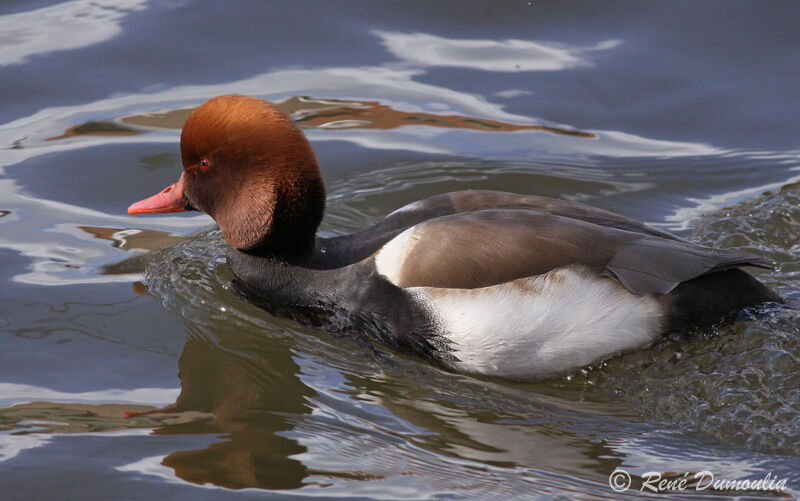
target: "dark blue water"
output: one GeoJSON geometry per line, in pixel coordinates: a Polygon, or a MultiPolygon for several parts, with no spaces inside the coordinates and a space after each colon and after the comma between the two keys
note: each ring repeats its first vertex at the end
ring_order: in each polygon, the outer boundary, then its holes
{"type": "Polygon", "coordinates": [[[602,498],[636,497],[646,472],[713,472],[718,479],[784,478],[791,496],[800,490],[800,315],[800,207],[800,46],[797,35],[800,5],[790,2],[373,2],[39,1],[19,0],[0,4],[0,281],[0,499],[202,499],[336,497],[375,499],[602,498]],[[222,238],[206,215],[129,217],[125,207],[175,181],[180,171],[178,133],[187,112],[210,97],[234,91],[278,101],[303,127],[318,155],[328,187],[328,212],[321,231],[332,234],[362,229],[408,201],[455,189],[497,189],[577,200],[639,219],[708,245],[743,248],[774,260],[777,268],[757,275],[787,298],[788,306],[743,313],[738,322],[610,360],[567,377],[535,382],[488,381],[441,371],[424,361],[330,336],[269,315],[239,301],[231,294],[222,238]],[[635,486],[623,495],[610,490],[607,477],[619,467],[631,472],[635,486]],[[181,412],[124,417],[123,412],[150,410],[177,401],[181,412]]]}

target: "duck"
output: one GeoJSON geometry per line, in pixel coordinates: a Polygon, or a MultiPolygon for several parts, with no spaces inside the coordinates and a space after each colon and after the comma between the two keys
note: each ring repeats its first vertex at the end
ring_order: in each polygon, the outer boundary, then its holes
{"type": "Polygon", "coordinates": [[[400,207],[376,224],[351,234],[329,237],[316,235],[325,209],[326,193],[321,171],[312,146],[293,120],[273,103],[255,96],[225,95],[212,98],[191,112],[183,127],[179,143],[183,170],[177,182],[129,207],[128,214],[203,211],[217,222],[228,247],[226,262],[234,276],[232,289],[240,298],[271,313],[331,332],[351,333],[373,345],[411,353],[458,372],[513,378],[541,378],[567,373],[628,351],[645,348],[669,333],[709,327],[761,302],[781,302],[781,298],[742,267],[771,268],[765,259],[736,250],[706,247],[627,217],[581,203],[526,194],[479,190],[443,193],[400,207]]]}

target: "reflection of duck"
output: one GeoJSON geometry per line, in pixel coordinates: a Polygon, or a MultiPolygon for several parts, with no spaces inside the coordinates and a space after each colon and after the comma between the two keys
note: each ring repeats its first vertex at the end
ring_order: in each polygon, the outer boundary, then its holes
{"type": "Polygon", "coordinates": [[[244,295],[260,306],[297,317],[313,318],[337,329],[358,325],[382,342],[438,360],[458,370],[505,376],[543,375],[569,370],[624,350],[645,346],[668,330],[691,325],[708,325],[748,305],[780,299],[738,266],[766,266],[761,259],[735,251],[706,248],[616,214],[575,203],[533,196],[481,191],[459,192],[431,197],[399,209],[374,226],[354,234],[333,238],[316,238],[315,233],[323,214],[325,193],[317,161],[305,137],[286,115],[268,101],[242,96],[220,96],[194,110],[183,128],[181,146],[184,171],[177,183],[129,208],[129,213],[204,210],[217,221],[231,249],[227,260],[244,295]]]}
{"type": "Polygon", "coordinates": [[[292,439],[282,436],[279,432],[291,429],[284,416],[305,414],[311,411],[305,401],[314,392],[297,378],[298,368],[292,359],[290,349],[279,342],[258,343],[247,333],[237,330],[221,334],[214,342],[204,340],[201,335],[190,335],[179,360],[181,392],[176,402],[167,408],[128,414],[134,416],[157,412],[181,412],[197,411],[213,414],[213,419],[205,423],[196,420],[182,424],[173,424],[156,429],[155,434],[224,434],[224,440],[210,444],[207,448],[172,452],[161,463],[173,469],[179,478],[201,484],[210,483],[230,488],[258,487],[272,489],[300,488],[307,473],[304,465],[291,457],[306,450],[292,439]],[[247,358],[236,354],[246,350],[247,358]]]}
{"type": "MultiPolygon", "coordinates": [[[[181,392],[175,403],[164,408],[128,413],[133,419],[128,426],[158,426],[152,433],[162,435],[218,437],[203,448],[175,450],[159,460],[183,481],[231,488],[294,489],[312,485],[330,485],[387,480],[413,475],[421,481],[467,489],[474,493],[524,488],[524,482],[517,482],[518,467],[551,470],[566,474],[583,471],[581,478],[599,482],[619,464],[619,458],[597,438],[569,430],[569,424],[581,416],[552,404],[574,407],[573,403],[526,391],[514,396],[514,390],[485,381],[460,384],[447,375],[443,378],[456,386],[442,385],[444,394],[426,377],[405,379],[374,374],[341,373],[344,383],[323,382],[323,392],[333,386],[332,394],[318,394],[304,383],[295,358],[309,348],[249,329],[227,328],[223,323],[204,326],[188,323],[190,333],[179,361],[181,392]],[[487,390],[493,395],[492,413],[482,406],[487,390]],[[371,416],[371,402],[382,409],[371,416]],[[488,471],[482,465],[493,465],[501,468],[488,471]],[[455,403],[446,392],[460,395],[455,403]]],[[[178,444],[195,442],[183,439],[178,444]]]]}

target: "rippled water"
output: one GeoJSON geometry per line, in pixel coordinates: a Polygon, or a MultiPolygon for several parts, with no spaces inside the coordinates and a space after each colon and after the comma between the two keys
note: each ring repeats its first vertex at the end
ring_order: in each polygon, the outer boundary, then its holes
{"type": "Polygon", "coordinates": [[[800,12],[794,4],[513,2],[388,4],[242,3],[75,0],[63,2],[21,0],[0,5],[0,79],[6,98],[0,104],[0,279],[4,284],[0,304],[0,483],[3,499],[106,499],[110,496],[191,499],[334,497],[378,499],[511,498],[617,499],[637,496],[644,474],[712,471],[717,479],[785,478],[789,497],[800,492],[800,156],[796,22],[800,12]],[[126,205],[175,181],[179,172],[178,133],[188,112],[209,97],[232,91],[275,99],[306,130],[322,165],[330,196],[322,232],[335,235],[364,228],[402,205],[426,196],[458,189],[497,189],[577,200],[644,220],[710,246],[743,248],[774,260],[776,268],[753,271],[787,301],[743,312],[735,324],[672,336],[647,349],[615,358],[567,377],[525,382],[474,378],[444,371],[419,359],[310,329],[239,302],[230,291],[224,241],[209,217],[198,215],[129,218],[126,205]],[[610,490],[607,477],[619,467],[632,473],[634,489],[622,494],[610,490]]]}

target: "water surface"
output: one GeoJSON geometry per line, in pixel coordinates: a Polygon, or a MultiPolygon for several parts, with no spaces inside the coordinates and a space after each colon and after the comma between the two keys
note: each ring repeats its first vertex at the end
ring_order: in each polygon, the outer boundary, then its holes
{"type": "Polygon", "coordinates": [[[189,1],[20,0],[0,5],[0,79],[5,98],[0,105],[0,279],[3,283],[0,320],[0,478],[4,499],[94,499],[148,497],[168,499],[361,498],[365,499],[512,498],[616,499],[643,494],[609,489],[608,474],[623,467],[638,484],[645,472],[713,472],[717,478],[785,478],[790,497],[800,491],[800,269],[796,255],[800,249],[800,69],[796,29],[800,8],[789,2],[564,2],[277,3],[189,1]],[[745,312],[736,324],[680,335],[568,376],[527,383],[452,374],[413,357],[302,327],[240,302],[230,293],[224,241],[210,218],[196,214],[129,218],[125,207],[175,181],[180,171],[179,130],[189,112],[209,97],[234,91],[278,101],[313,141],[328,187],[328,210],[320,231],[331,236],[364,228],[407,202],[457,189],[497,189],[580,201],[642,220],[707,245],[747,249],[776,261],[776,269],[753,272],[788,300],[745,312]],[[125,416],[166,406],[166,412],[125,416]]]}

